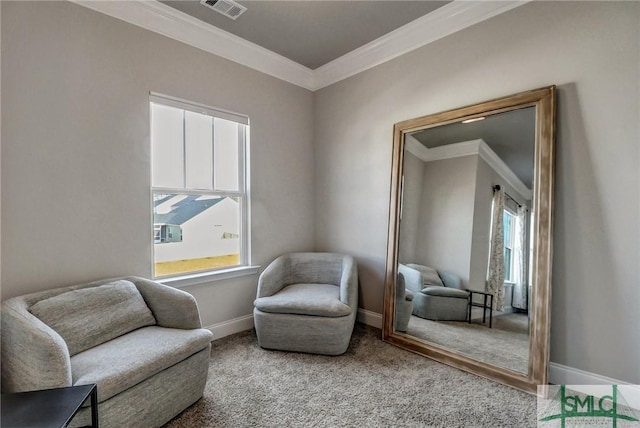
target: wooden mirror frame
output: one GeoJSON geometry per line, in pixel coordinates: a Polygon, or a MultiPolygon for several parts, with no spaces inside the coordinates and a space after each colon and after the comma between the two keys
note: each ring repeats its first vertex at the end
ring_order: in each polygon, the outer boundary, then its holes
{"type": "Polygon", "coordinates": [[[471,373],[535,394],[538,386],[548,384],[549,342],[550,332],[553,205],[554,174],[555,115],[556,101],[555,86],[549,86],[497,99],[400,122],[394,125],[393,156],[385,285],[383,321],[383,341],[471,373]],[[533,205],[534,209],[533,230],[533,261],[532,265],[533,283],[530,325],[528,373],[524,374],[484,362],[394,330],[395,306],[395,285],[398,263],[401,192],[404,155],[404,135],[410,132],[532,106],[536,107],[533,205]]]}

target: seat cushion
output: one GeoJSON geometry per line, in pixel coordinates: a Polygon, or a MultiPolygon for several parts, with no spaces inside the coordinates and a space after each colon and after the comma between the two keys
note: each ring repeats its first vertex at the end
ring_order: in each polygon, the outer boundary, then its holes
{"type": "Polygon", "coordinates": [[[257,309],[263,312],[274,313],[280,313],[330,317],[340,317],[349,315],[351,312],[351,308],[340,301],[340,287],[329,284],[292,284],[285,287],[275,294],[271,296],[259,298],[255,300],[254,304],[257,309]]]}
{"type": "Polygon", "coordinates": [[[460,289],[438,286],[431,286],[423,289],[421,292],[428,295],[433,296],[448,297],[466,299],[468,298],[469,294],[468,292],[460,289]]]}
{"type": "Polygon", "coordinates": [[[213,337],[210,331],[202,329],[183,330],[152,326],[139,329],[87,350],[76,355],[71,358],[72,381],[74,385],[94,383],[98,384],[98,400],[101,402],[176,364],[208,346],[213,337]]]}
{"type": "Polygon", "coordinates": [[[125,280],[120,280],[100,286],[80,289],[67,292],[39,301],[29,308],[30,312],[58,333],[66,342],[70,355],[74,355],[139,328],[156,324],[156,320],[136,287],[132,282],[125,280]]]}

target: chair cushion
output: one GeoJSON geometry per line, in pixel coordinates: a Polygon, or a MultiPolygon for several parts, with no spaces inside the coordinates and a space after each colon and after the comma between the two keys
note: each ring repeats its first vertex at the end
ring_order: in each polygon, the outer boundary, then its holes
{"type": "Polygon", "coordinates": [[[30,312],[58,333],[65,340],[71,356],[139,328],[156,324],[155,319],[135,285],[131,281],[120,280],[100,286],[80,289],[67,292],[39,301],[29,308],[30,312]]]}
{"type": "Polygon", "coordinates": [[[96,383],[98,387],[98,398],[99,402],[106,400],[158,373],[178,363],[206,347],[213,338],[210,331],[202,329],[183,330],[152,326],[139,329],[80,353],[71,358],[72,381],[73,385],[96,383]]]}
{"type": "Polygon", "coordinates": [[[463,289],[463,285],[462,280],[458,275],[448,272],[444,271],[439,271],[438,273],[441,279],[444,286],[447,287],[455,288],[459,289],[463,289]]]}
{"type": "Polygon", "coordinates": [[[426,266],[415,264],[408,264],[408,266],[419,271],[422,275],[423,283],[425,286],[430,285],[435,285],[444,286],[444,285],[436,269],[426,266]]]}
{"type": "Polygon", "coordinates": [[[340,317],[349,315],[351,312],[351,308],[340,301],[340,287],[330,284],[292,284],[285,287],[272,296],[257,298],[254,303],[255,307],[262,312],[307,315],[329,317],[340,317]]]}
{"type": "Polygon", "coordinates": [[[467,299],[470,294],[466,291],[454,288],[445,287],[441,286],[430,286],[425,288],[421,292],[430,296],[451,297],[456,298],[467,299]]]}

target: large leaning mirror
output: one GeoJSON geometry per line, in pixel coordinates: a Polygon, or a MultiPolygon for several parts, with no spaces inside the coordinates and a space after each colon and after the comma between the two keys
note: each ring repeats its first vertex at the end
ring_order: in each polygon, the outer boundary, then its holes
{"type": "Polygon", "coordinates": [[[547,383],[549,350],[555,111],[555,87],[551,86],[397,123],[394,127],[393,160],[384,311],[383,340],[433,359],[529,392],[536,392],[537,386],[547,383]]]}

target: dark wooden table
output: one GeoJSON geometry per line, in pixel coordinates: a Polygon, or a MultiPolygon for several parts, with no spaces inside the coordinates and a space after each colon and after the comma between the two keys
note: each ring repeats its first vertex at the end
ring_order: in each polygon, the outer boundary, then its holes
{"type": "Polygon", "coordinates": [[[98,428],[98,409],[96,384],[67,387],[27,392],[1,394],[1,405],[0,426],[4,428],[13,427],[26,427],[33,428],[46,427],[57,428],[66,427],[90,396],[91,402],[92,428],[98,428]]]}

